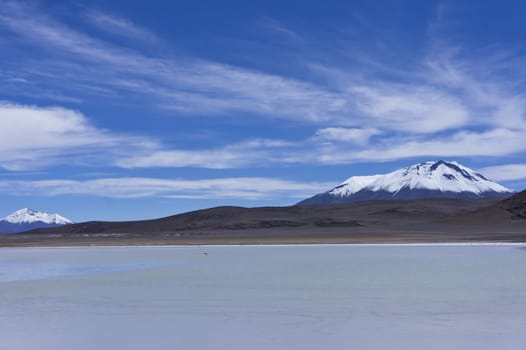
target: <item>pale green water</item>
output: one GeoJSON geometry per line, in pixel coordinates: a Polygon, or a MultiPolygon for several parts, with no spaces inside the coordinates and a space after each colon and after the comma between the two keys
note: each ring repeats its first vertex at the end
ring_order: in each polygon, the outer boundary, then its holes
{"type": "Polygon", "coordinates": [[[0,249],[0,349],[105,349],[118,347],[124,349],[471,349],[526,349],[526,250],[513,246],[270,246],[244,247],[85,248],[59,249],[0,249]]]}

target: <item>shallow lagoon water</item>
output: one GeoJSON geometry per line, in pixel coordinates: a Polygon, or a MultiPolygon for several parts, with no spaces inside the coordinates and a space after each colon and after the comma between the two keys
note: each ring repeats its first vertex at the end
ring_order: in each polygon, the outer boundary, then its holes
{"type": "Polygon", "coordinates": [[[460,245],[417,246],[320,246],[115,247],[111,248],[0,248],[0,349],[108,349],[116,347],[127,349],[322,349],[526,349],[526,251],[519,246],[460,245]]]}

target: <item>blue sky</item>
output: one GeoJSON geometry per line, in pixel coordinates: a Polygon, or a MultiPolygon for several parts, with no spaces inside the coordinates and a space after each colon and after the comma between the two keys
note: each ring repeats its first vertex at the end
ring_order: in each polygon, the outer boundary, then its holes
{"type": "Polygon", "coordinates": [[[456,160],[517,191],[526,188],[526,48],[523,16],[526,6],[522,1],[158,1],[0,1],[0,217],[24,206],[59,213],[76,221],[95,219],[114,220],[157,217],[218,205],[288,205],[333,186],[351,176],[381,173],[422,161],[439,159],[456,160]]]}

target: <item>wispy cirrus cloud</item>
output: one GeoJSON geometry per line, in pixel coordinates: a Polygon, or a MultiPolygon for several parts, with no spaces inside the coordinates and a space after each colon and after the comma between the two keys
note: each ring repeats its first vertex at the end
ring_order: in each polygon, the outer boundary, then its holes
{"type": "Polygon", "coordinates": [[[252,177],[205,179],[198,180],[180,179],[170,179],[135,177],[121,177],[119,178],[105,178],[90,180],[69,180],[65,179],[30,181],[29,180],[21,181],[0,180],[0,193],[20,196],[36,194],[46,196],[84,195],[113,198],[140,198],[158,196],[172,198],[238,199],[255,200],[282,198],[294,199],[307,197],[333,186],[333,183],[292,181],[272,178],[252,177]]]}
{"type": "Polygon", "coordinates": [[[476,126],[483,125],[490,127],[505,127],[522,128],[526,115],[526,104],[525,99],[526,95],[521,87],[526,83],[525,75],[516,73],[524,70],[522,67],[526,57],[509,53],[503,48],[488,52],[481,52],[482,57],[470,60],[458,58],[459,52],[439,44],[433,51],[438,53],[428,58],[424,62],[426,69],[424,77],[440,88],[458,96],[466,104],[470,106],[471,124],[476,126]],[[509,72],[511,68],[515,73],[509,72]]]}
{"type": "Polygon", "coordinates": [[[85,8],[85,17],[88,22],[97,28],[110,34],[135,40],[139,40],[148,44],[159,44],[163,42],[157,35],[148,29],[141,26],[125,18],[113,14],[109,14],[90,8],[85,8]]]}
{"type": "Polygon", "coordinates": [[[379,162],[422,157],[438,158],[487,157],[495,158],[519,154],[526,151],[526,131],[499,128],[478,132],[460,132],[430,139],[412,136],[394,136],[382,139],[372,144],[363,144],[373,131],[339,128],[319,129],[313,137],[295,142],[276,141],[274,146],[253,140],[217,148],[206,148],[194,150],[174,150],[164,149],[141,155],[121,158],[116,162],[117,166],[125,168],[186,167],[208,168],[215,169],[256,167],[260,168],[276,165],[297,164],[333,165],[372,162],[379,162]]]}
{"type": "MultiPolygon", "coordinates": [[[[46,74],[56,77],[54,83],[47,80],[44,84],[61,83],[61,78],[68,79],[68,85],[83,91],[110,90],[112,94],[99,94],[111,98],[122,98],[130,93],[149,97],[150,103],[185,114],[224,115],[247,112],[268,118],[283,118],[301,122],[336,125],[342,127],[363,127],[426,134],[461,128],[474,123],[491,126],[496,119],[511,118],[522,121],[525,107],[520,95],[505,88],[501,82],[486,76],[487,82],[476,79],[487,67],[474,68],[450,55],[437,55],[434,50],[428,59],[398,80],[382,79],[357,73],[349,74],[344,67],[327,67],[324,72],[327,85],[308,80],[308,68],[303,80],[235,66],[189,56],[163,56],[142,54],[131,46],[118,45],[75,29],[26,5],[9,2],[0,12],[0,24],[22,39],[49,54],[37,62],[31,61],[32,69],[23,71],[20,78],[30,80],[46,74]],[[86,68],[83,61],[89,61],[92,68],[86,68]]],[[[104,26],[107,30],[141,40],[154,40],[155,34],[126,19],[88,9],[85,14],[94,24],[104,26]]],[[[318,69],[309,73],[316,75],[324,69],[319,63],[318,69]]]]}
{"type": "Polygon", "coordinates": [[[266,29],[283,38],[284,38],[287,43],[293,42],[303,44],[307,42],[302,38],[302,36],[293,30],[279,23],[279,21],[269,17],[264,17],[260,20],[259,24],[266,29]]]}
{"type": "MultiPolygon", "coordinates": [[[[174,116],[199,114],[214,117],[244,118],[248,114],[270,119],[280,118],[312,127],[312,134],[296,140],[274,140],[277,144],[262,141],[256,130],[251,130],[244,141],[229,141],[218,147],[197,149],[167,147],[150,140],[120,136],[113,132],[92,127],[90,139],[101,139],[100,144],[118,144],[119,157],[103,155],[108,165],[124,168],[179,167],[237,168],[276,164],[346,164],[356,162],[392,160],[415,157],[433,157],[504,156],[526,151],[523,140],[525,135],[526,99],[521,88],[526,81],[523,75],[502,74],[511,64],[520,68],[523,61],[518,57],[491,55],[476,59],[444,46],[434,45],[419,64],[407,71],[394,70],[383,62],[378,64],[358,59],[359,64],[370,65],[390,78],[379,74],[369,75],[371,69],[350,73],[346,66],[334,66],[301,62],[307,68],[305,77],[300,79],[190,56],[146,54],[132,45],[111,42],[71,26],[36,7],[15,2],[6,2],[0,13],[0,25],[11,32],[13,41],[36,47],[43,56],[9,66],[2,76],[11,79],[8,89],[50,92],[50,86],[62,93],[67,85],[69,98],[84,98],[87,94],[109,99],[146,103],[176,112],[174,116]],[[136,152],[128,152],[133,146],[136,152]]],[[[83,15],[95,26],[104,27],[112,34],[140,40],[154,40],[154,33],[126,19],[87,8],[83,15]]],[[[79,142],[44,148],[48,161],[73,151],[94,155],[95,146],[82,143],[83,137],[78,137],[79,142]]],[[[21,146],[5,153],[5,168],[21,169],[31,162],[20,154],[21,146]]],[[[287,29],[276,22],[267,21],[275,30],[285,33],[287,29]]],[[[25,108],[37,114],[37,109],[25,108]]],[[[58,140],[67,140],[63,134],[58,140]]]]}
{"type": "MultiPolygon", "coordinates": [[[[205,60],[188,57],[170,58],[144,55],[131,48],[116,45],[76,30],[48,16],[36,13],[26,6],[10,2],[0,12],[0,24],[28,42],[60,58],[48,61],[32,62],[41,71],[53,74],[64,67],[74,72],[75,81],[82,81],[91,85],[148,95],[163,107],[190,114],[205,113],[215,115],[221,115],[229,112],[242,111],[268,116],[272,118],[280,117],[317,122],[336,118],[345,101],[339,96],[325,89],[306,82],[205,60]],[[84,65],[71,63],[87,61],[98,66],[86,71],[84,65]]],[[[62,77],[57,74],[58,81],[62,77]]],[[[134,35],[133,31],[127,34],[134,35]]]]}
{"type": "Polygon", "coordinates": [[[141,154],[122,158],[116,161],[115,165],[119,167],[124,168],[189,167],[216,169],[241,168],[248,167],[266,167],[274,164],[286,162],[287,150],[296,149],[302,144],[288,141],[271,139],[249,139],[242,142],[230,144],[223,147],[188,150],[189,149],[168,149],[170,148],[159,149],[151,153],[145,152],[141,154]]]}

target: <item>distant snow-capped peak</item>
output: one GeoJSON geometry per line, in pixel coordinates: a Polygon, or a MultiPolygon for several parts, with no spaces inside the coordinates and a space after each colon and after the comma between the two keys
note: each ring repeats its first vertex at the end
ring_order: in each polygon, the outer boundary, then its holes
{"type": "Polygon", "coordinates": [[[28,224],[37,222],[41,222],[46,224],[61,225],[70,224],[74,222],[58,214],[50,214],[43,212],[27,208],[19,210],[4,218],[3,220],[10,223],[15,224],[28,224]]]}
{"type": "Polygon", "coordinates": [[[512,190],[488,179],[471,169],[453,161],[445,161],[442,160],[434,162],[428,162],[412,165],[383,175],[361,176],[354,176],[348,179],[328,192],[330,195],[342,197],[350,196],[365,189],[374,192],[383,191],[395,194],[402,190],[428,190],[458,193],[467,192],[479,195],[486,192],[501,193],[512,193],[512,190]]]}

